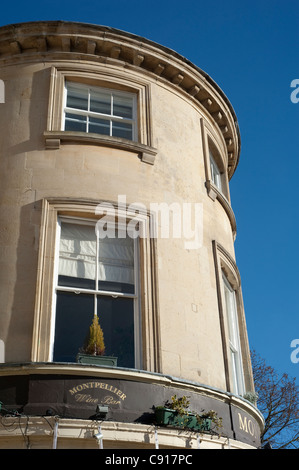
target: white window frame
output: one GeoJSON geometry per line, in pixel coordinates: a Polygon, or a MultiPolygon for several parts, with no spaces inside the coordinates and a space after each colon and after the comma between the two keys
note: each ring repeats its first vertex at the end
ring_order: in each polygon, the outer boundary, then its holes
{"type": "MultiPolygon", "coordinates": [[[[51,327],[50,352],[50,361],[53,361],[55,334],[56,308],[57,292],[73,292],[77,294],[81,293],[94,295],[94,306],[96,312],[97,297],[100,295],[103,296],[128,298],[132,298],[134,301],[134,333],[135,369],[142,369],[142,338],[141,315],[140,282],[139,268],[140,266],[140,258],[139,237],[132,237],[134,241],[134,277],[135,289],[134,294],[101,290],[97,288],[97,283],[95,289],[90,289],[74,287],[59,286],[58,283],[59,249],[61,229],[61,223],[76,223],[82,225],[92,225],[96,226],[96,220],[92,219],[85,219],[77,217],[65,216],[59,216],[57,222],[55,254],[54,282],[51,327]]],[[[117,229],[130,231],[128,224],[121,224],[118,220],[117,225],[117,229]]],[[[111,222],[110,228],[115,227],[115,222],[111,222]]],[[[97,239],[97,245],[99,237],[96,231],[97,239]]]]}
{"type": "MultiPolygon", "coordinates": [[[[136,143],[138,139],[137,112],[137,98],[136,94],[124,91],[97,86],[90,86],[86,84],[65,80],[64,87],[63,109],[62,130],[65,130],[65,124],[66,112],[80,116],[85,116],[87,119],[87,124],[86,133],[89,134],[89,118],[91,117],[106,120],[109,124],[109,137],[121,138],[112,134],[112,124],[118,122],[127,123],[132,125],[132,139],[125,139],[136,143]],[[81,90],[87,90],[88,94],[88,109],[90,102],[90,91],[100,91],[104,93],[108,96],[110,95],[110,102],[113,103],[113,99],[115,96],[132,98],[132,119],[126,118],[111,114],[98,113],[88,110],[82,110],[75,108],[67,107],[67,99],[68,83],[72,87],[81,90]]],[[[107,135],[98,133],[98,135],[107,135]]]]}
{"type": "Polygon", "coordinates": [[[210,149],[209,153],[210,163],[211,179],[214,184],[218,189],[219,191],[223,192],[222,187],[222,180],[221,173],[217,164],[215,160],[211,151],[210,149]]]}
{"type": "Polygon", "coordinates": [[[233,385],[233,390],[235,394],[242,396],[245,392],[244,372],[243,370],[241,349],[239,325],[238,324],[238,313],[237,308],[236,293],[224,273],[222,272],[225,305],[228,328],[228,337],[230,354],[232,379],[233,385]]]}

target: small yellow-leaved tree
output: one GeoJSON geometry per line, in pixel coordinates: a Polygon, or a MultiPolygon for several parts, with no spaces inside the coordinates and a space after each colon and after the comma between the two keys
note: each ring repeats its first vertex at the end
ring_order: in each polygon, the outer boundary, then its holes
{"type": "Polygon", "coordinates": [[[92,322],[89,329],[89,335],[87,345],[85,349],[86,354],[103,356],[105,354],[105,350],[104,337],[103,331],[99,323],[99,319],[97,315],[95,314],[92,322]]]}

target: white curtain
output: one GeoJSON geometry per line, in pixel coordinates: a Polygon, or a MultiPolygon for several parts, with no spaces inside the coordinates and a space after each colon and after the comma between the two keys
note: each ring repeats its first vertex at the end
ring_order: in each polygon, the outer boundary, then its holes
{"type": "MultiPolygon", "coordinates": [[[[59,264],[59,275],[96,280],[97,239],[94,226],[84,225],[69,223],[61,223],[61,230],[59,264]]],[[[116,233],[116,238],[110,238],[106,237],[98,240],[98,280],[134,284],[134,240],[127,236],[126,238],[118,238],[116,233]]]]}

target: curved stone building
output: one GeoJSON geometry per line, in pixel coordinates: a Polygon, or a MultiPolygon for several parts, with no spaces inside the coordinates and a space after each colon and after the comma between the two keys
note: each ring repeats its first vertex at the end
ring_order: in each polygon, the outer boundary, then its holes
{"type": "Polygon", "coordinates": [[[229,184],[239,161],[240,139],[236,116],[230,103],[216,83],[203,71],[175,52],[143,38],[107,27],[60,21],[10,25],[0,28],[0,78],[4,99],[0,100],[0,247],[1,253],[0,282],[0,399],[1,403],[0,444],[1,448],[145,448],[258,448],[263,421],[257,409],[248,399],[254,391],[239,272],[235,262],[234,243],[236,224],[229,193],[229,184]],[[161,425],[156,421],[155,409],[175,396],[189,398],[190,410],[200,413],[214,410],[222,420],[222,430],[197,431],[161,425]],[[95,314],[104,334],[105,353],[107,364],[86,363],[78,357],[95,314]]]}

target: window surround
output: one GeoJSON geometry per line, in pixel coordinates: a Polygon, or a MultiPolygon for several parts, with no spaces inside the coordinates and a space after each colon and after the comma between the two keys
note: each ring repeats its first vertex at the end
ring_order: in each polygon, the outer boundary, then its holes
{"type": "Polygon", "coordinates": [[[211,131],[209,127],[203,125],[204,155],[206,166],[206,179],[209,196],[214,200],[218,197],[219,194],[224,198],[230,203],[227,169],[227,164],[226,151],[224,146],[217,136],[211,131]],[[214,180],[212,173],[211,167],[213,163],[214,163],[218,170],[219,174],[220,182],[217,184],[214,180]]]}
{"type": "MultiPolygon", "coordinates": [[[[34,315],[34,325],[31,357],[33,362],[51,362],[52,358],[53,324],[53,316],[55,312],[54,292],[55,288],[55,277],[57,249],[57,224],[59,217],[70,217],[74,219],[79,218],[87,222],[91,221],[96,222],[100,217],[95,213],[99,202],[75,200],[46,199],[42,201],[40,242],[39,247],[38,270],[36,293],[36,299],[34,315]]],[[[140,269],[139,277],[140,283],[140,322],[142,349],[140,353],[143,370],[160,373],[161,367],[160,361],[159,332],[157,306],[156,272],[155,253],[155,245],[150,237],[139,237],[140,269]]],[[[150,234],[150,218],[148,214],[139,214],[139,221],[150,234]]],[[[115,204],[115,214],[123,220],[130,221],[130,214],[125,211],[123,215],[115,204]]],[[[136,213],[133,218],[136,220],[136,213]]]]}
{"type": "Polygon", "coordinates": [[[241,358],[240,367],[244,370],[240,379],[241,388],[237,391],[243,394],[248,391],[254,391],[254,386],[251,367],[250,351],[249,347],[244,309],[242,294],[240,274],[233,258],[222,245],[214,240],[212,244],[214,259],[216,280],[220,325],[222,338],[222,342],[227,391],[235,394],[233,363],[232,365],[231,357],[229,326],[227,316],[225,300],[225,291],[224,282],[227,282],[231,290],[234,294],[239,336],[239,357],[241,358]],[[224,276],[226,281],[222,280],[224,276]]]}
{"type": "Polygon", "coordinates": [[[47,121],[47,127],[44,134],[46,149],[59,149],[61,145],[66,142],[73,142],[81,144],[88,144],[106,146],[128,151],[137,154],[143,162],[154,164],[157,149],[153,147],[153,140],[151,112],[151,89],[150,84],[135,76],[128,75],[124,72],[110,68],[100,71],[92,66],[88,70],[73,66],[75,67],[71,69],[65,69],[57,67],[51,67],[49,102],[47,121]],[[136,136],[136,141],[122,138],[90,133],[82,132],[67,131],[63,130],[65,85],[66,81],[97,87],[109,88],[110,89],[132,93],[136,96],[137,106],[137,122],[138,132],[136,136]]]}
{"type": "Polygon", "coordinates": [[[201,119],[201,125],[202,139],[205,173],[205,186],[209,197],[214,201],[218,201],[222,206],[226,212],[231,225],[234,239],[236,235],[236,221],[234,213],[232,209],[230,201],[227,167],[226,147],[224,143],[211,129],[208,123],[201,119]],[[221,175],[221,189],[214,184],[211,173],[211,167],[210,154],[212,154],[221,175]]]}

